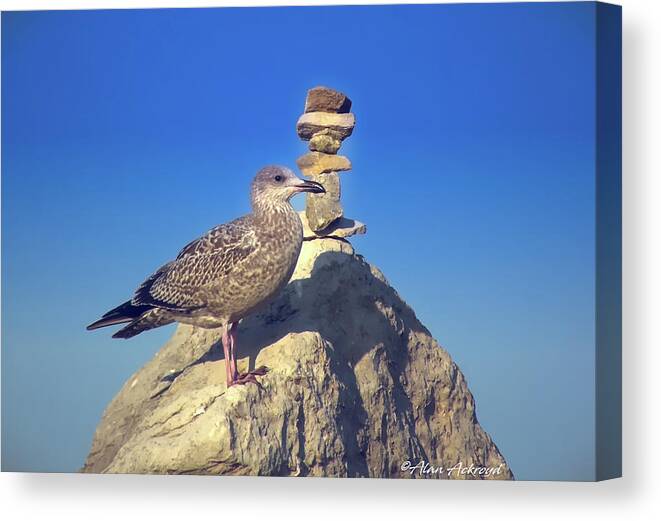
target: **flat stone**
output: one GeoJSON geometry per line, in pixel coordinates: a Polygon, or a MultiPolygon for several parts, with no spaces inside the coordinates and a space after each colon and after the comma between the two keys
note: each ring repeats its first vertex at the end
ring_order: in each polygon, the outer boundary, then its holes
{"type": "Polygon", "coordinates": [[[325,194],[316,194],[308,193],[306,200],[306,215],[310,228],[314,231],[322,230],[327,227],[334,221],[342,216],[343,212],[340,200],[341,191],[340,186],[339,175],[335,173],[329,173],[312,176],[313,180],[323,185],[326,190],[325,194]]]}
{"type": "Polygon", "coordinates": [[[342,141],[334,130],[326,129],[313,135],[309,142],[309,149],[312,151],[316,151],[331,154],[336,154],[339,149],[340,149],[342,141]]]}
{"type": "Polygon", "coordinates": [[[349,159],[345,156],[331,154],[327,154],[319,152],[310,152],[297,159],[297,166],[305,176],[314,176],[327,173],[351,170],[352,165],[349,159]]]}
{"type": "Polygon", "coordinates": [[[319,231],[313,231],[308,222],[305,212],[298,212],[303,224],[303,230],[304,240],[309,240],[326,237],[337,238],[347,238],[356,235],[361,235],[367,233],[367,228],[365,224],[361,222],[343,217],[338,218],[325,228],[319,231]]]}
{"type": "Polygon", "coordinates": [[[335,131],[340,140],[345,139],[352,134],[355,123],[355,117],[353,113],[340,114],[321,112],[309,112],[302,115],[299,119],[296,126],[297,132],[300,138],[304,140],[310,140],[315,133],[328,129],[335,131]]]}
{"type": "Polygon", "coordinates": [[[307,95],[304,113],[315,112],[346,113],[350,112],[352,102],[345,94],[330,88],[322,86],[318,86],[309,90],[307,95]]]}

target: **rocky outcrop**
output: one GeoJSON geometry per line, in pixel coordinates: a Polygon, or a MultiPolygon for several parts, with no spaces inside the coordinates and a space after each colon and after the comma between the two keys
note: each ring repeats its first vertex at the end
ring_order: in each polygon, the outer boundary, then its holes
{"type": "Polygon", "coordinates": [[[112,473],[159,473],[305,476],[476,478],[509,479],[513,477],[498,449],[476,420],[475,404],[462,373],[376,267],[366,262],[345,239],[317,236],[309,230],[292,282],[268,308],[240,322],[237,348],[243,367],[269,366],[270,372],[260,380],[264,388],[253,385],[227,387],[219,332],[180,325],[172,338],[143,369],[133,375],[106,409],[82,471],[112,473]],[[493,469],[488,473],[410,472],[404,468],[426,461],[431,467],[493,469]]]}

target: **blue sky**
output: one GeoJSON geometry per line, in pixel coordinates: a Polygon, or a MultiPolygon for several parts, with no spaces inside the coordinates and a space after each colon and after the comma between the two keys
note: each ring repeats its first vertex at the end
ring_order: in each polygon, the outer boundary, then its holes
{"type": "Polygon", "coordinates": [[[342,177],[345,214],[368,223],[369,233],[353,241],[358,251],[378,266],[463,370],[476,400],[478,419],[494,439],[519,479],[591,479],[594,475],[594,79],[594,3],[42,12],[2,13],[2,470],[73,471],[81,466],[102,411],[127,378],[147,361],[173,332],[171,326],[125,341],[111,340],[109,332],[86,333],[84,325],[128,297],[143,278],[204,230],[248,211],[247,186],[255,170],[268,163],[293,164],[306,149],[293,130],[308,88],[322,83],[344,91],[353,99],[358,127],[343,147],[355,169],[342,177]]]}

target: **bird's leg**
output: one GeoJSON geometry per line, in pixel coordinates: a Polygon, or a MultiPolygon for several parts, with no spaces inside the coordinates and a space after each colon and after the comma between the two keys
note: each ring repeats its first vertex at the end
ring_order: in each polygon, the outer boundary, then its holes
{"type": "Polygon", "coordinates": [[[257,385],[261,388],[261,384],[257,381],[256,377],[265,375],[268,370],[265,366],[261,366],[252,371],[239,374],[237,369],[236,360],[235,344],[236,343],[238,323],[234,322],[227,327],[229,347],[229,352],[231,372],[233,376],[231,380],[228,380],[228,386],[237,384],[242,385],[249,383],[253,383],[257,385]]]}
{"type": "Polygon", "coordinates": [[[229,362],[231,370],[232,378],[227,385],[230,385],[234,383],[238,377],[238,373],[236,361],[235,346],[237,334],[237,323],[233,322],[228,325],[228,334],[230,347],[229,350],[230,355],[229,362]]]}
{"type": "Polygon", "coordinates": [[[229,387],[234,381],[237,376],[235,367],[233,361],[233,343],[230,331],[232,327],[232,323],[223,327],[222,336],[222,342],[224,351],[226,374],[226,385],[229,387]]]}

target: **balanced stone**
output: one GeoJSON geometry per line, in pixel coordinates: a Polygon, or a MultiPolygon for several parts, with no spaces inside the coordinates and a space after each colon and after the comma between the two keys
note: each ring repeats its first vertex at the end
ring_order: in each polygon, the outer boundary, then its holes
{"type": "Polygon", "coordinates": [[[322,237],[347,238],[356,235],[361,235],[366,233],[367,229],[366,225],[362,222],[344,217],[340,217],[323,229],[319,231],[313,231],[308,222],[305,212],[298,212],[303,224],[303,241],[316,239],[322,237]]]}
{"type": "Polygon", "coordinates": [[[352,134],[355,123],[355,117],[353,113],[340,114],[321,112],[310,112],[302,115],[299,119],[296,126],[299,137],[304,140],[310,140],[314,134],[326,129],[330,129],[336,132],[339,139],[343,140],[352,134]]]}
{"type": "Polygon", "coordinates": [[[309,177],[332,172],[344,171],[351,170],[352,165],[349,159],[345,156],[331,154],[327,154],[319,152],[310,152],[296,159],[298,167],[304,175],[309,177]]]}
{"type": "Polygon", "coordinates": [[[306,202],[306,215],[308,223],[311,229],[316,232],[324,229],[343,215],[343,211],[340,202],[340,186],[339,175],[336,173],[327,173],[313,176],[313,180],[324,187],[326,191],[321,197],[316,197],[308,196],[306,202]]]}
{"type": "Polygon", "coordinates": [[[306,98],[305,113],[314,112],[349,113],[351,108],[351,101],[347,96],[340,92],[330,88],[322,86],[318,86],[309,90],[306,98]]]}
{"type": "Polygon", "coordinates": [[[309,142],[309,149],[312,151],[316,151],[335,155],[341,146],[342,141],[339,137],[338,133],[330,129],[326,129],[313,135],[309,142]]]}

